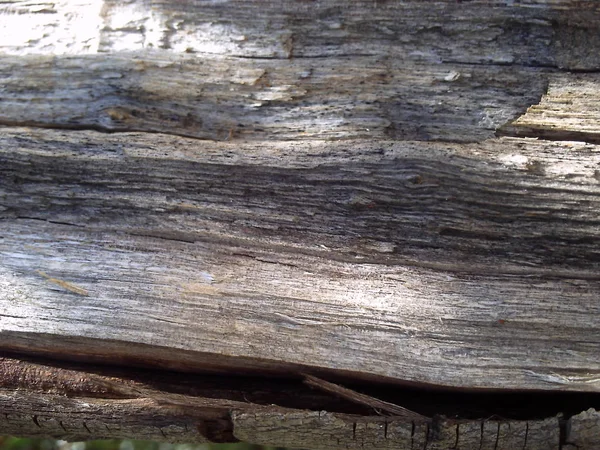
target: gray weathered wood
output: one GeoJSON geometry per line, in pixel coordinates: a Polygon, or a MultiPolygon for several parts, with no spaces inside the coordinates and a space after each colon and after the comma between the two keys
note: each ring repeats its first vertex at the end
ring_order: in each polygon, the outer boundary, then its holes
{"type": "Polygon", "coordinates": [[[449,63],[462,63],[545,66],[582,70],[599,69],[598,38],[592,33],[598,28],[600,8],[595,0],[505,0],[497,1],[475,0],[464,4],[451,0],[426,1],[420,0],[395,1],[343,0],[278,2],[274,0],[258,1],[231,0],[218,2],[206,0],[172,2],[140,0],[126,3],[110,0],[95,2],[90,0],[45,2],[24,2],[7,0],[3,2],[0,12],[6,19],[6,30],[1,45],[3,52],[14,54],[53,54],[109,53],[152,48],[167,49],[175,53],[193,53],[201,56],[285,59],[377,55],[449,63]]]}
{"type": "Polygon", "coordinates": [[[600,448],[600,413],[592,408],[574,416],[570,419],[566,428],[567,431],[565,441],[566,442],[565,449],[600,448]]]}
{"type": "Polygon", "coordinates": [[[210,139],[388,138],[469,142],[493,137],[495,129],[505,127],[538,101],[558,69],[596,70],[600,67],[599,10],[594,1],[472,1],[467,5],[454,0],[387,2],[373,1],[267,2],[237,1],[221,2],[203,1],[163,2],[56,2],[50,3],[4,2],[0,12],[7,34],[0,43],[0,78],[4,87],[0,123],[66,127],[90,127],[121,131],[157,131],[210,139]]]}
{"type": "MultiPolygon", "coordinates": [[[[266,445],[283,445],[290,448],[309,448],[317,450],[326,450],[331,448],[408,450],[425,448],[435,450],[459,449],[506,450],[518,449],[533,450],[559,449],[559,424],[557,418],[534,421],[441,421],[437,423],[412,423],[388,417],[360,417],[324,412],[262,412],[233,412],[234,435],[239,439],[266,445]]],[[[586,446],[588,442],[582,442],[584,448],[593,448],[586,446]]]]}
{"type": "MultiPolygon", "coordinates": [[[[288,405],[305,401],[337,410],[348,407],[307,392],[301,383],[279,386],[260,381],[239,380],[235,384],[225,377],[196,376],[186,379],[182,374],[156,373],[106,367],[94,367],[92,373],[85,371],[83,366],[0,358],[0,433],[21,434],[75,439],[132,437],[175,442],[231,441],[237,439],[268,445],[286,445],[293,448],[319,449],[349,448],[398,449],[426,448],[433,449],[456,448],[466,450],[476,448],[497,450],[518,448],[547,450],[559,448],[560,425],[557,417],[541,420],[460,420],[374,416],[322,411],[313,411],[268,404],[282,401],[282,393],[287,395],[288,405]],[[251,390],[262,391],[258,398],[251,390]],[[245,395],[251,396],[255,401],[249,401],[245,395]]],[[[586,422],[588,430],[598,426],[588,421],[596,412],[590,409],[567,422],[567,440],[582,449],[591,448],[595,438],[582,432],[586,422]]]]}
{"type": "Polygon", "coordinates": [[[134,438],[150,440],[188,443],[195,442],[208,442],[196,428],[197,420],[180,414],[167,414],[150,400],[144,399],[121,400],[109,399],[79,398],[75,399],[62,396],[24,392],[0,390],[0,407],[3,411],[0,415],[0,433],[7,435],[37,437],[49,437],[71,441],[83,441],[93,439],[129,439],[134,438]]]}
{"type": "MultiPolygon", "coordinates": [[[[63,358],[199,372],[215,371],[296,377],[305,372],[329,379],[373,380],[422,386],[600,392],[598,181],[600,177],[596,96],[600,81],[594,72],[600,70],[600,8],[597,2],[575,0],[469,1],[260,1],[57,1],[52,3],[7,1],[0,5],[0,125],[14,126],[0,131],[0,348],[63,358]],[[21,125],[72,130],[49,131],[21,125]],[[216,140],[201,142],[171,135],[216,140]],[[492,139],[495,134],[521,137],[492,139]]],[[[243,388],[234,397],[141,388],[115,398],[96,390],[64,391],[43,381],[11,385],[4,375],[0,384],[1,431],[79,437],[133,437],[174,440],[241,439],[311,448],[558,448],[597,448],[597,413],[593,408],[570,419],[465,421],[459,418],[417,422],[353,413],[318,396],[290,395],[303,404],[286,405],[281,395],[259,407],[250,404],[243,388]]]]}
{"type": "Polygon", "coordinates": [[[113,54],[109,55],[61,56],[0,56],[0,81],[4,86],[0,123],[34,125],[65,128],[94,128],[113,131],[156,131],[206,139],[225,140],[249,139],[256,140],[292,139],[377,138],[472,141],[493,137],[496,129],[517,118],[531,105],[538,102],[546,88],[551,71],[543,68],[519,67],[498,67],[492,71],[477,64],[423,63],[404,58],[384,59],[379,56],[357,56],[350,58],[296,58],[292,60],[270,59],[206,58],[163,51],[113,54]]]}
{"type": "Polygon", "coordinates": [[[156,364],[196,370],[211,366],[294,373],[301,367],[345,372],[354,376],[456,387],[599,391],[598,272],[598,147],[588,144],[560,144],[532,140],[508,139],[469,145],[405,142],[322,142],[258,144],[204,142],[171,136],[18,129],[4,129],[0,136],[1,269],[2,347],[125,359],[153,360],[156,364]]]}

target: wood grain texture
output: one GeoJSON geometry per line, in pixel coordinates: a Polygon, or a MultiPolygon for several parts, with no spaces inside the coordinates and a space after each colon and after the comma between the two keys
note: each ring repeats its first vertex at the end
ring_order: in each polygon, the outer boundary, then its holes
{"type": "Polygon", "coordinates": [[[0,407],[2,411],[0,418],[0,433],[17,436],[61,438],[72,442],[94,439],[130,439],[135,437],[146,440],[188,443],[208,441],[196,428],[198,421],[193,418],[167,413],[148,399],[111,400],[88,398],[70,398],[30,392],[8,391],[0,389],[0,407]]]}
{"type": "Polygon", "coordinates": [[[526,422],[508,421],[497,421],[463,422],[444,420],[432,423],[407,422],[388,417],[360,417],[324,412],[292,412],[288,413],[256,412],[233,412],[234,435],[239,439],[269,445],[283,445],[290,448],[308,448],[316,450],[323,450],[335,448],[362,449],[366,448],[403,450],[422,449],[442,450],[453,449],[511,450],[516,448],[528,450],[547,450],[560,448],[558,418],[526,422]]]}
{"type": "Polygon", "coordinates": [[[227,1],[191,0],[176,2],[140,0],[128,2],[79,0],[75,2],[60,0],[55,2],[4,1],[0,13],[8,18],[2,42],[2,52],[13,54],[59,54],[106,53],[154,48],[167,49],[176,53],[253,58],[306,58],[372,55],[399,57],[409,56],[431,61],[484,64],[489,63],[546,66],[591,70],[598,67],[597,42],[592,35],[599,22],[598,2],[589,0],[505,0],[492,2],[477,0],[462,4],[452,0],[425,1],[421,0],[398,1],[342,0],[312,1],[299,0],[288,2],[231,0],[227,1]]]}
{"type": "Polygon", "coordinates": [[[600,446],[600,435],[599,431],[600,423],[600,413],[594,409],[590,409],[574,416],[569,421],[567,427],[566,445],[564,449],[597,448],[600,446]]]}
{"type": "Polygon", "coordinates": [[[600,68],[599,11],[595,1],[470,1],[468,5],[453,1],[292,1],[227,1],[135,2],[85,1],[43,3],[3,2],[0,12],[6,34],[0,42],[0,80],[3,85],[0,123],[67,128],[91,128],[115,131],[152,131],[216,140],[247,139],[382,138],[471,142],[492,138],[495,131],[517,119],[528,107],[538,103],[552,75],[561,70],[596,70],[600,68]]]}
{"type": "Polygon", "coordinates": [[[547,86],[548,69],[497,67],[493,70],[473,64],[425,64],[404,59],[383,59],[378,56],[331,57],[285,60],[273,59],[208,58],[162,51],[111,54],[110,55],[62,56],[0,56],[0,81],[4,86],[0,123],[66,128],[90,128],[111,131],[156,131],[205,139],[224,140],[249,140],[363,138],[390,138],[426,140],[475,141],[493,137],[495,130],[518,117],[531,105],[538,103],[547,86]]]}
{"type": "Polygon", "coordinates": [[[359,377],[456,387],[599,391],[598,228],[598,149],[594,145],[506,139],[471,145],[385,142],[329,142],[254,144],[203,142],[161,135],[3,129],[0,147],[1,261],[2,347],[60,352],[89,357],[140,358],[139,345],[153,364],[195,371],[207,366],[288,373],[308,370],[337,371],[359,377]],[[41,276],[40,272],[77,288],[72,290],[41,276]]]}
{"type": "MultiPolygon", "coordinates": [[[[55,361],[37,361],[31,357],[25,360],[10,358],[0,358],[0,433],[84,440],[93,437],[149,439],[174,442],[230,442],[240,439],[250,442],[310,449],[370,448],[375,449],[498,449],[558,449],[561,425],[558,418],[519,420],[448,419],[438,415],[434,419],[364,414],[348,414],[348,405],[309,391],[299,382],[273,383],[267,380],[204,375],[190,375],[161,371],[151,372],[122,367],[79,365],[55,361]],[[313,407],[326,406],[330,411],[289,408],[302,402],[313,407]]],[[[590,433],[598,426],[589,420],[597,413],[591,409],[566,421],[567,441],[581,449],[593,448],[594,438],[590,433]]]]}
{"type": "Polygon", "coordinates": [[[600,91],[600,76],[596,74],[572,74],[570,75],[558,75],[551,77],[548,92],[543,97],[539,104],[532,105],[525,114],[503,128],[500,133],[516,136],[527,136],[561,140],[577,140],[598,143],[600,139],[600,116],[598,92],[600,91]]]}
{"type": "MultiPolygon", "coordinates": [[[[0,112],[0,136],[0,348],[75,360],[169,369],[186,372],[277,375],[291,383],[305,373],[332,380],[373,381],[412,386],[472,390],[600,392],[600,272],[598,111],[595,103],[600,65],[600,8],[597,2],[576,0],[469,1],[180,1],[60,0],[52,3],[7,1],[0,4],[0,112]],[[71,131],[9,127],[22,125],[71,131]]],[[[355,412],[376,397],[388,406],[393,398],[359,394],[363,402],[352,406],[304,392],[288,401],[272,389],[224,389],[207,396],[208,386],[164,391],[83,372],[79,378],[67,370],[32,368],[0,372],[0,432],[85,437],[135,437],[196,442],[246,439],[259,443],[314,448],[597,449],[598,409],[563,405],[553,418],[467,420],[459,415],[412,421],[355,412]],[[257,406],[247,399],[247,391],[264,401],[257,406]]]]}

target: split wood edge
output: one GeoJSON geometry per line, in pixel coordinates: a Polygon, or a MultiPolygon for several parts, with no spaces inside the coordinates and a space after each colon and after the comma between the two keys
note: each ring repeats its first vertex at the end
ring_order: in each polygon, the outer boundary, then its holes
{"type": "Polygon", "coordinates": [[[161,391],[131,380],[41,365],[10,358],[0,358],[0,433],[39,437],[43,436],[73,440],[131,438],[175,442],[234,442],[239,440],[257,444],[312,449],[449,449],[493,448],[497,450],[528,449],[596,449],[600,443],[600,412],[590,409],[566,420],[557,417],[535,420],[463,420],[440,417],[428,419],[415,413],[410,418],[403,408],[355,392],[311,375],[305,375],[305,382],[316,387],[389,412],[400,410],[403,416],[369,416],[268,406],[216,398],[201,397],[161,391]]]}

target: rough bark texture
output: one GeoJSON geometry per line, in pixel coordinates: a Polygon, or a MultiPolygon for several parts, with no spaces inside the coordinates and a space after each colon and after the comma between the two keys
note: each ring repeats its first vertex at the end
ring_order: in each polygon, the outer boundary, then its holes
{"type": "Polygon", "coordinates": [[[9,2],[1,3],[0,72],[0,238],[0,349],[86,362],[172,369],[169,386],[135,381],[132,370],[116,376],[80,370],[79,375],[50,369],[5,369],[0,384],[0,427],[6,432],[74,437],[140,437],[180,441],[235,440],[313,448],[597,449],[600,331],[600,157],[597,94],[600,90],[600,8],[595,1],[561,0],[485,1],[180,1],[9,2]],[[474,407],[452,412],[424,390],[422,404],[412,403],[405,387],[458,389],[462,394],[445,403],[466,403],[467,390],[570,392],[529,410],[498,412],[474,407]],[[296,386],[305,374],[340,383],[365,382],[355,396],[340,387],[318,393],[296,386]],[[425,420],[374,416],[373,405],[391,405],[416,411],[425,420]],[[260,376],[262,381],[207,381],[211,372],[260,376]],[[288,389],[289,398],[267,386],[271,376],[288,389]],[[198,391],[189,384],[194,372],[204,372],[196,381],[206,387],[198,391]]]}

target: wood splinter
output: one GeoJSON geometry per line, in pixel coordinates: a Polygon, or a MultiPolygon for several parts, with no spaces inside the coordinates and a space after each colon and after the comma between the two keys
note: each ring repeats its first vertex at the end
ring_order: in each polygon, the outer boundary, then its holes
{"type": "Polygon", "coordinates": [[[44,272],[36,269],[36,273],[37,273],[46,279],[50,282],[63,288],[64,289],[82,296],[90,296],[87,290],[83,288],[77,286],[73,284],[50,276],[44,272]]]}
{"type": "Polygon", "coordinates": [[[375,410],[384,411],[390,414],[411,420],[428,421],[432,419],[395,404],[381,400],[375,398],[338,385],[308,374],[301,374],[304,378],[304,383],[309,386],[319,389],[325,392],[330,393],[347,400],[373,408],[375,410]]]}

